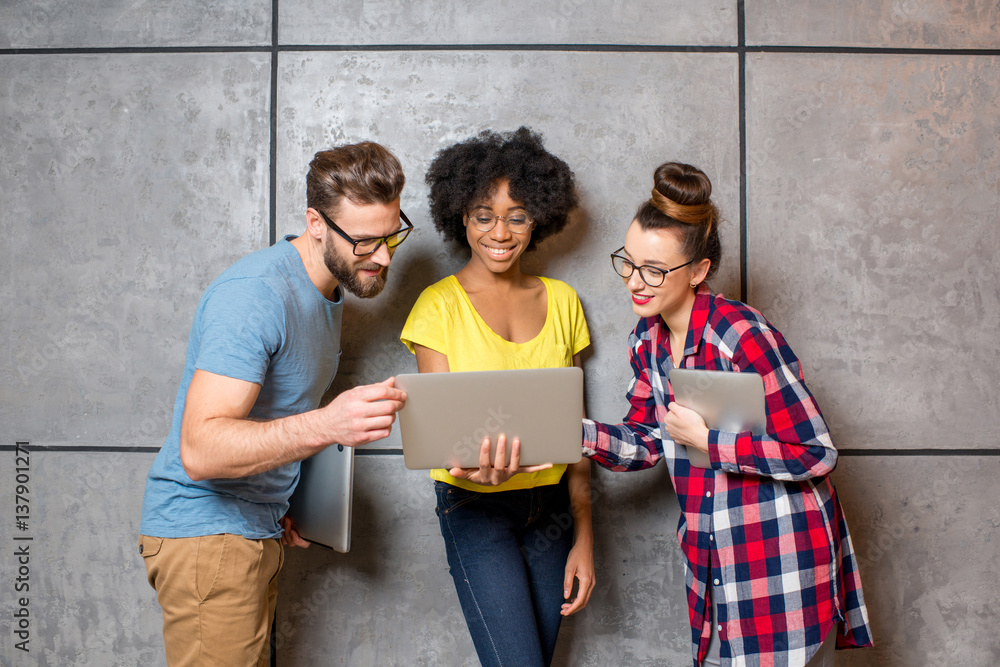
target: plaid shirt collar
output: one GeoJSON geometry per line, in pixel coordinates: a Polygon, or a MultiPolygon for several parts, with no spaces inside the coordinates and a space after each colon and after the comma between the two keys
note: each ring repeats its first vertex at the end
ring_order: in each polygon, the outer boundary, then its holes
{"type": "Polygon", "coordinates": [[[684,354],[686,356],[698,353],[703,340],[705,329],[709,319],[713,294],[707,283],[702,282],[698,287],[689,322],[684,354]]]}
{"type": "MultiPolygon", "coordinates": [[[[685,342],[684,357],[697,354],[702,344],[709,317],[714,296],[707,283],[702,282],[698,287],[689,321],[687,334],[685,342]]],[[[655,315],[647,323],[647,328],[651,330],[661,329],[663,331],[669,330],[661,315],[655,315]]],[[[660,345],[665,345],[666,353],[666,358],[670,358],[669,342],[660,341],[660,345]]]]}

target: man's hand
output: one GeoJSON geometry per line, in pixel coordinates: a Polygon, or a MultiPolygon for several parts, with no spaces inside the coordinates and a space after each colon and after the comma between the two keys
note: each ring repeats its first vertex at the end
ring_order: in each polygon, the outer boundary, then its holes
{"type": "Polygon", "coordinates": [[[507,481],[514,475],[519,473],[536,472],[553,467],[551,463],[519,468],[520,446],[520,441],[517,437],[512,442],[510,465],[506,464],[506,455],[507,439],[505,433],[498,436],[496,453],[492,464],[490,460],[491,441],[489,437],[484,438],[480,449],[479,468],[464,468],[454,467],[449,470],[449,474],[453,477],[470,481],[478,484],[494,486],[507,481]]]}
{"type": "Polygon", "coordinates": [[[668,406],[668,411],[663,423],[671,438],[678,444],[690,446],[707,453],[708,449],[708,440],[709,430],[703,418],[695,411],[680,405],[672,401],[668,406]]]}
{"type": "Polygon", "coordinates": [[[394,378],[390,377],[385,381],[375,384],[356,387],[340,394],[322,409],[325,425],[330,430],[324,430],[324,438],[329,442],[354,447],[385,438],[390,434],[395,415],[405,404],[406,393],[394,387],[394,378]]]}
{"type": "Polygon", "coordinates": [[[287,546],[295,546],[304,548],[308,548],[312,544],[301,537],[295,528],[293,520],[286,515],[278,521],[283,531],[280,540],[281,544],[287,546]]]}

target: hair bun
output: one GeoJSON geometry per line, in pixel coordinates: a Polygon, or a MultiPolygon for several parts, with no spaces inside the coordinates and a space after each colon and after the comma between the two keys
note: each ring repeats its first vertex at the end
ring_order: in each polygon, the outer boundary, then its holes
{"type": "Polygon", "coordinates": [[[660,165],[654,172],[655,187],[651,192],[651,202],[656,209],[671,218],[683,223],[704,226],[706,235],[710,234],[717,222],[718,212],[710,197],[712,189],[710,180],[699,168],[683,163],[670,162],[660,165]]]}
{"type": "Polygon", "coordinates": [[[661,165],[654,171],[654,189],[667,198],[681,205],[701,205],[709,203],[712,190],[711,182],[705,173],[696,167],[687,164],[675,162],[669,162],[661,165]]]}

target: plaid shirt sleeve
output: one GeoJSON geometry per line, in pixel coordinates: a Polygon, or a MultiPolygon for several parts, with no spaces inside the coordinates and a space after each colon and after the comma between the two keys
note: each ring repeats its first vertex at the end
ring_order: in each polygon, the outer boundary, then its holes
{"type": "Polygon", "coordinates": [[[799,361],[780,333],[765,324],[745,330],[735,348],[732,362],[734,370],[744,371],[753,370],[763,378],[768,418],[767,434],[755,436],[749,432],[732,433],[709,430],[709,451],[725,472],[766,476],[782,481],[798,481],[828,475],[836,467],[837,453],[817,403],[805,384],[799,361]]]}
{"type": "MultiPolygon", "coordinates": [[[[649,372],[650,346],[648,336],[638,335],[641,325],[631,334],[629,358],[634,376],[627,393],[627,399],[630,406],[623,425],[602,424],[588,419],[583,419],[583,454],[599,464],[614,471],[635,471],[653,467],[663,457],[661,427],[649,372]]],[[[655,375],[653,381],[662,382],[662,377],[655,375]]]]}

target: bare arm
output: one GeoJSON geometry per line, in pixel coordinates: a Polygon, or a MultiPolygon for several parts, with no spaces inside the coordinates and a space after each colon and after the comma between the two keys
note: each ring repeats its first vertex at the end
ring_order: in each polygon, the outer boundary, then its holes
{"type": "Polygon", "coordinates": [[[182,463],[190,479],[236,478],[255,474],[306,458],[335,443],[353,447],[371,442],[388,436],[396,413],[405,402],[405,393],[394,387],[394,377],[377,384],[356,387],[339,395],[327,406],[301,414],[268,421],[252,420],[248,417],[260,391],[260,385],[196,369],[189,386],[181,429],[180,450],[182,463]]]}
{"type": "MultiPolygon", "coordinates": [[[[567,472],[567,479],[571,510],[574,521],[574,543],[567,560],[564,581],[564,597],[567,601],[562,605],[561,614],[567,616],[574,614],[586,606],[595,585],[595,567],[593,555],[594,537],[592,522],[591,487],[591,462],[587,457],[569,466],[567,472]],[[570,600],[574,579],[578,580],[578,588],[576,597],[570,600]]],[[[578,353],[574,358],[574,366],[583,367],[578,353]]]]}
{"type": "Polygon", "coordinates": [[[419,344],[414,344],[414,347],[419,373],[450,372],[447,355],[419,344]]]}

